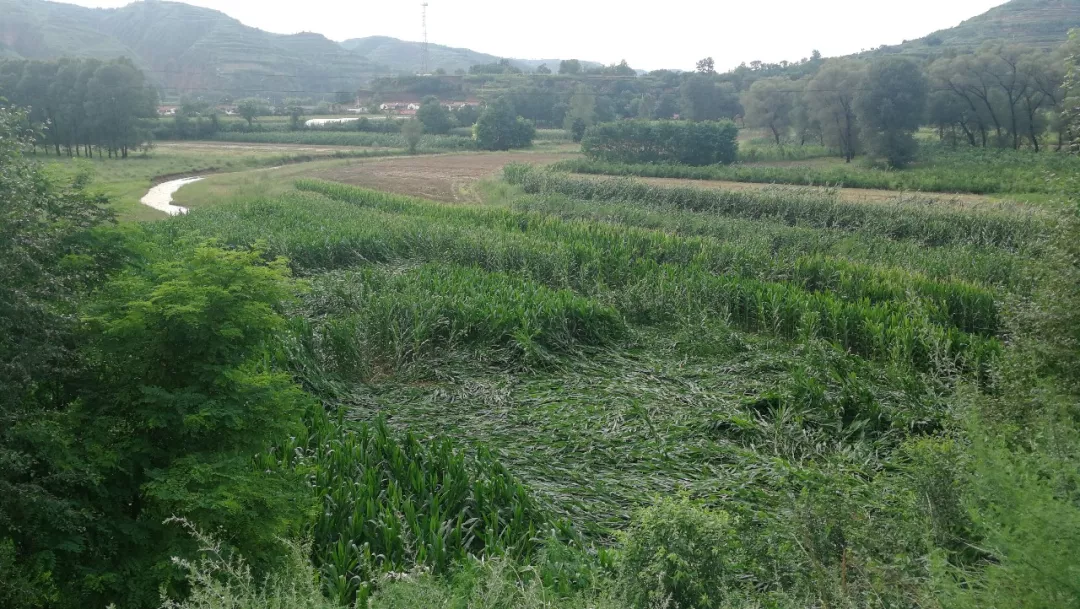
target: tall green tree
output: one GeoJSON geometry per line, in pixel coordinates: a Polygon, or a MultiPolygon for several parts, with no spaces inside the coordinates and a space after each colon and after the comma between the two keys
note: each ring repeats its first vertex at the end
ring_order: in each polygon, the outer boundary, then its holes
{"type": "Polygon", "coordinates": [[[821,126],[826,142],[840,151],[847,162],[852,162],[859,149],[860,143],[855,101],[864,82],[865,64],[856,60],[831,60],[825,64],[815,77],[811,79],[807,85],[805,97],[810,114],[821,126]]]}
{"type": "Polygon", "coordinates": [[[424,124],[417,118],[413,118],[408,120],[402,125],[401,130],[402,134],[405,139],[408,150],[410,154],[416,154],[418,146],[420,143],[425,130],[424,124]]]}
{"type": "Polygon", "coordinates": [[[570,98],[569,107],[564,119],[564,125],[569,131],[575,123],[582,123],[587,127],[597,123],[597,96],[588,85],[582,83],[577,85],[573,94],[570,98]]]}
{"type": "Polygon", "coordinates": [[[127,157],[130,150],[138,146],[147,135],[139,130],[138,119],[156,116],[157,92],[149,86],[141,72],[128,60],[122,59],[101,65],[95,71],[87,86],[86,112],[89,119],[110,156],[127,157]]]}
{"type": "Polygon", "coordinates": [[[582,66],[580,61],[576,59],[571,59],[569,60],[561,60],[559,68],[559,74],[564,75],[574,75],[582,73],[582,66]]]}
{"type": "Polygon", "coordinates": [[[261,100],[254,98],[246,98],[237,101],[236,105],[237,111],[247,122],[249,128],[253,125],[253,121],[260,116],[263,116],[269,113],[267,105],[261,100]]]}
{"type": "Polygon", "coordinates": [[[506,98],[499,98],[482,112],[474,128],[474,134],[479,148],[487,150],[508,150],[514,148],[522,148],[531,145],[535,135],[535,127],[530,123],[517,115],[513,105],[506,98]]]}
{"type": "Polygon", "coordinates": [[[87,529],[94,514],[78,499],[93,488],[96,478],[79,453],[66,420],[67,383],[78,375],[82,365],[78,356],[78,310],[80,299],[118,263],[117,250],[99,238],[94,230],[112,219],[99,198],[88,195],[78,187],[62,188],[48,180],[40,168],[21,155],[33,139],[25,112],[0,107],[0,606],[16,608],[56,606],[73,601],[60,594],[69,582],[61,567],[87,548],[87,529]]]}
{"type": "Polygon", "coordinates": [[[886,160],[891,167],[903,167],[913,160],[917,147],[913,134],[923,121],[928,92],[927,80],[918,64],[906,58],[890,57],[875,61],[869,67],[861,91],[856,99],[856,112],[872,155],[886,160]]]}
{"type": "Polygon", "coordinates": [[[229,251],[207,244],[172,253],[155,254],[148,263],[133,267],[113,278],[84,309],[81,353],[86,371],[77,384],[78,400],[70,405],[69,418],[75,439],[96,473],[97,485],[81,499],[97,517],[87,531],[92,552],[82,555],[74,570],[75,580],[92,578],[100,590],[85,590],[86,601],[99,606],[115,601],[125,606],[150,606],[156,602],[158,587],[170,584],[173,572],[170,557],[192,551],[185,534],[162,522],[173,515],[186,517],[205,530],[228,530],[228,541],[250,556],[272,557],[277,537],[296,531],[307,508],[302,484],[279,473],[265,472],[256,467],[252,457],[301,430],[301,417],[311,402],[274,363],[275,338],[286,322],[279,308],[294,292],[285,260],[266,261],[259,251],[229,251]]]}
{"type": "Polygon", "coordinates": [[[680,88],[683,118],[695,121],[703,121],[725,119],[732,119],[741,114],[743,110],[739,102],[738,95],[733,85],[727,82],[717,83],[712,77],[702,74],[698,74],[688,78],[680,88]]]}
{"type": "Polygon", "coordinates": [[[784,77],[757,80],[742,96],[742,104],[745,111],[745,121],[748,126],[768,129],[772,134],[777,145],[782,144],[782,138],[787,136],[792,124],[792,118],[796,95],[797,84],[784,77]]]}
{"type": "Polygon", "coordinates": [[[415,117],[423,124],[424,132],[433,135],[444,135],[450,132],[451,126],[451,122],[448,110],[442,104],[437,97],[431,96],[427,96],[423,101],[415,117]]]}

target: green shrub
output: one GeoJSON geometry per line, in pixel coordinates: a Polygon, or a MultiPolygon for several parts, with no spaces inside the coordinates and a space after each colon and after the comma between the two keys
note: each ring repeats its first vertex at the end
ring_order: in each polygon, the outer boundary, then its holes
{"type": "Polygon", "coordinates": [[[173,558],[174,563],[183,574],[188,585],[187,593],[180,598],[166,597],[160,609],[338,609],[341,605],[326,598],[318,586],[318,575],[310,561],[310,548],[304,544],[286,543],[284,555],[273,573],[261,580],[254,576],[248,563],[242,556],[230,552],[217,540],[199,530],[187,522],[173,520],[176,524],[184,526],[199,544],[199,559],[173,558]]]}
{"type": "Polygon", "coordinates": [[[507,150],[515,148],[524,148],[531,145],[536,135],[536,130],[533,124],[517,115],[513,105],[510,101],[501,98],[494,103],[488,106],[480,115],[474,127],[474,136],[478,147],[485,150],[507,150]]]}
{"type": "Polygon", "coordinates": [[[632,163],[678,163],[693,166],[735,163],[738,153],[738,129],[732,122],[622,121],[595,125],[587,130],[582,141],[582,149],[585,155],[591,159],[609,162],[632,163]]]}
{"type": "Polygon", "coordinates": [[[552,590],[536,577],[537,566],[518,564],[499,558],[490,560],[466,562],[459,573],[451,577],[441,578],[426,574],[409,574],[385,585],[372,597],[370,609],[618,609],[622,608],[600,588],[564,595],[552,590]]]}
{"type": "Polygon", "coordinates": [[[725,598],[743,587],[739,580],[742,557],[735,530],[727,513],[706,510],[683,499],[662,499],[653,506],[641,511],[623,536],[619,566],[618,590],[631,609],[650,609],[668,606],[683,609],[712,609],[724,606],[725,598]]]}

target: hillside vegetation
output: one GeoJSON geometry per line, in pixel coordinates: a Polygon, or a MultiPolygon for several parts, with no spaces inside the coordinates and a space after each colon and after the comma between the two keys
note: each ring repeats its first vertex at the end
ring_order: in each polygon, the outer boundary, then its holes
{"type": "MultiPolygon", "coordinates": [[[[342,47],[362,55],[375,64],[386,67],[395,74],[418,72],[421,65],[422,43],[402,40],[384,36],[371,36],[362,38],[349,39],[340,43],[342,47]]],[[[463,48],[458,48],[435,44],[429,44],[429,70],[433,72],[440,69],[449,74],[459,71],[468,71],[473,65],[494,64],[500,61],[500,57],[463,48]]],[[[555,70],[560,63],[560,59],[509,59],[511,64],[523,70],[531,71],[542,64],[555,70]]],[[[601,65],[591,62],[582,62],[587,66],[596,66],[601,65]]]]}
{"type": "MultiPolygon", "coordinates": [[[[303,91],[309,94],[352,91],[376,77],[420,71],[421,64],[420,44],[383,37],[353,39],[340,44],[315,33],[280,35],[249,27],[221,12],[180,3],[155,0],[136,2],[117,9],[95,9],[40,0],[0,0],[0,58],[54,59],[62,57],[82,57],[109,60],[128,56],[157,83],[192,93],[203,91],[250,93],[265,92],[303,91]]],[[[469,50],[431,45],[431,69],[466,70],[472,65],[498,62],[497,57],[469,50]]],[[[532,69],[544,61],[515,61],[521,68],[532,69]]],[[[550,60],[549,66],[558,66],[558,60],[550,60]]]]}
{"type": "Polygon", "coordinates": [[[190,90],[231,91],[289,90],[322,91],[351,90],[378,71],[368,60],[317,34],[277,35],[248,27],[218,11],[172,2],[136,2],[119,9],[94,9],[37,0],[1,0],[0,5],[0,45],[10,54],[33,59],[84,57],[106,60],[125,55],[135,61],[153,80],[166,86],[190,90]]]}
{"type": "Polygon", "coordinates": [[[906,42],[902,45],[881,47],[881,51],[930,56],[949,50],[972,51],[988,41],[1005,41],[1009,43],[1049,50],[1056,48],[1067,39],[1069,31],[1080,26],[1080,0],[1012,0],[980,15],[971,18],[954,27],[938,31],[920,39],[906,42]]]}

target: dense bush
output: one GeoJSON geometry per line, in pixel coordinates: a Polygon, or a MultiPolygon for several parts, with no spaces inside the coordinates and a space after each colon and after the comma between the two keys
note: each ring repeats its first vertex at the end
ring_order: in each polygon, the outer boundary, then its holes
{"type": "Polygon", "coordinates": [[[737,537],[728,515],[722,512],[712,512],[692,504],[686,499],[666,499],[642,511],[623,539],[619,585],[629,608],[648,609],[667,606],[700,609],[713,609],[724,607],[725,597],[739,590],[740,550],[737,537]]]}
{"type": "Polygon", "coordinates": [[[474,127],[474,136],[478,147],[487,150],[507,150],[515,148],[524,148],[531,145],[536,135],[536,130],[533,124],[517,115],[513,106],[508,100],[500,99],[486,108],[480,115],[474,127]]]}
{"type": "Polygon", "coordinates": [[[582,150],[588,158],[609,162],[636,163],[677,163],[694,166],[734,163],[738,158],[738,128],[731,122],[623,121],[614,123],[604,123],[588,128],[582,140],[582,150]]]}

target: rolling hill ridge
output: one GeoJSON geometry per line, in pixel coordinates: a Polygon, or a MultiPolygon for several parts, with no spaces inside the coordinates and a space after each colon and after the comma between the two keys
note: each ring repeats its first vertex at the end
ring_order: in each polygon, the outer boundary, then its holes
{"type": "MultiPolygon", "coordinates": [[[[350,39],[340,43],[315,33],[276,34],[249,27],[219,11],[164,0],[146,0],[115,9],[93,9],[43,0],[0,0],[0,58],[52,59],[67,56],[107,59],[128,56],[156,82],[175,95],[204,92],[242,96],[267,94],[305,96],[358,89],[376,78],[421,71],[422,44],[380,36],[350,39]]],[[[971,50],[991,39],[1049,49],[1063,44],[1070,29],[1080,27],[1080,0],[1013,0],[961,24],[900,45],[880,47],[871,53],[900,53],[927,57],[951,50],[971,50]]],[[[464,71],[473,65],[497,62],[500,57],[467,49],[432,44],[429,48],[429,70],[464,71]]],[[[556,71],[559,59],[534,60],[510,59],[512,64],[529,71],[544,63],[556,71]]]]}

